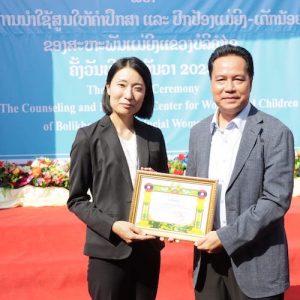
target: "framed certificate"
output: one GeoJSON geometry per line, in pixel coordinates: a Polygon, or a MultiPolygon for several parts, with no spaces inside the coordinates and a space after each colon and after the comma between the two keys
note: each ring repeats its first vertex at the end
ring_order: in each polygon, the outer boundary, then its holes
{"type": "Polygon", "coordinates": [[[217,188],[217,180],[206,179],[202,178],[145,171],[137,171],[136,179],[133,196],[130,214],[130,221],[143,230],[148,234],[163,237],[189,241],[194,241],[203,236],[212,229],[216,202],[217,188]]]}

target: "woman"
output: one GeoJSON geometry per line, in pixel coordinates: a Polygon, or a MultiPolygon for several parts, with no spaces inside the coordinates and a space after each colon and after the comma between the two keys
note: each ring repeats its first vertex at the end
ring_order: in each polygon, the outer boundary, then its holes
{"type": "Polygon", "coordinates": [[[87,226],[84,254],[89,256],[88,271],[88,282],[89,292],[93,300],[155,299],[158,283],[160,263],[160,251],[164,244],[154,237],[146,235],[132,224],[128,222],[134,181],[137,169],[154,170],[160,172],[168,172],[167,157],[163,135],[159,129],[146,124],[136,119],[135,116],[141,118],[150,118],[153,112],[154,100],[151,75],[147,66],[139,58],[131,57],[120,59],[113,64],[108,73],[102,101],[102,106],[106,115],[94,124],[79,129],[71,150],[70,189],[70,194],[67,205],[69,209],[79,217],[87,226]],[[92,196],[92,202],[88,194],[89,189],[92,196]]]}

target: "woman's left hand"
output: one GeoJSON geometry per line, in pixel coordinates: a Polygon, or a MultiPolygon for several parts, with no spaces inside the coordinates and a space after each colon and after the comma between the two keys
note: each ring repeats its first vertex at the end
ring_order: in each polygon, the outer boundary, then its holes
{"type": "Polygon", "coordinates": [[[138,228],[133,224],[129,222],[123,221],[116,221],[113,225],[111,230],[127,243],[131,243],[137,241],[141,241],[146,240],[155,239],[156,237],[150,235],[146,235],[140,228],[138,228]]]}

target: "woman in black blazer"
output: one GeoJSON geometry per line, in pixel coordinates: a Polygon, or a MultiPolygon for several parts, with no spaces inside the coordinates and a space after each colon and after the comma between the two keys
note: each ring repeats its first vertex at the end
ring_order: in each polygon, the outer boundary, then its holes
{"type": "Polygon", "coordinates": [[[153,112],[154,100],[151,75],[148,68],[142,61],[135,57],[121,58],[113,64],[108,73],[102,100],[102,106],[106,115],[98,121],[88,126],[79,129],[71,149],[70,194],[67,204],[69,209],[87,225],[84,254],[89,256],[88,271],[88,282],[89,292],[93,300],[126,299],[131,300],[135,299],[146,300],[155,299],[158,285],[160,262],[160,251],[163,247],[163,243],[155,237],[146,235],[132,223],[128,222],[134,181],[137,169],[152,169],[159,172],[168,172],[167,156],[164,139],[161,130],[137,120],[135,116],[141,118],[150,118],[153,112]],[[89,195],[89,190],[92,196],[92,201],[89,195]]]}

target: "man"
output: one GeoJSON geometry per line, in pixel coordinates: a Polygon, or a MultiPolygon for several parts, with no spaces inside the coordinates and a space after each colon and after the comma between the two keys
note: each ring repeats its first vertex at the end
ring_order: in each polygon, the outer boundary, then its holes
{"type": "Polygon", "coordinates": [[[212,95],[218,108],[215,114],[203,120],[191,129],[187,175],[218,179],[218,194],[213,231],[195,243],[194,264],[195,299],[207,300],[284,299],[284,292],[289,286],[288,254],[286,236],[284,226],[284,216],[290,205],[293,187],[294,149],[293,136],[290,130],[277,119],[256,109],[249,101],[254,73],[252,55],[245,49],[239,46],[225,45],[216,49],[211,56],[208,63],[212,95]]]}

